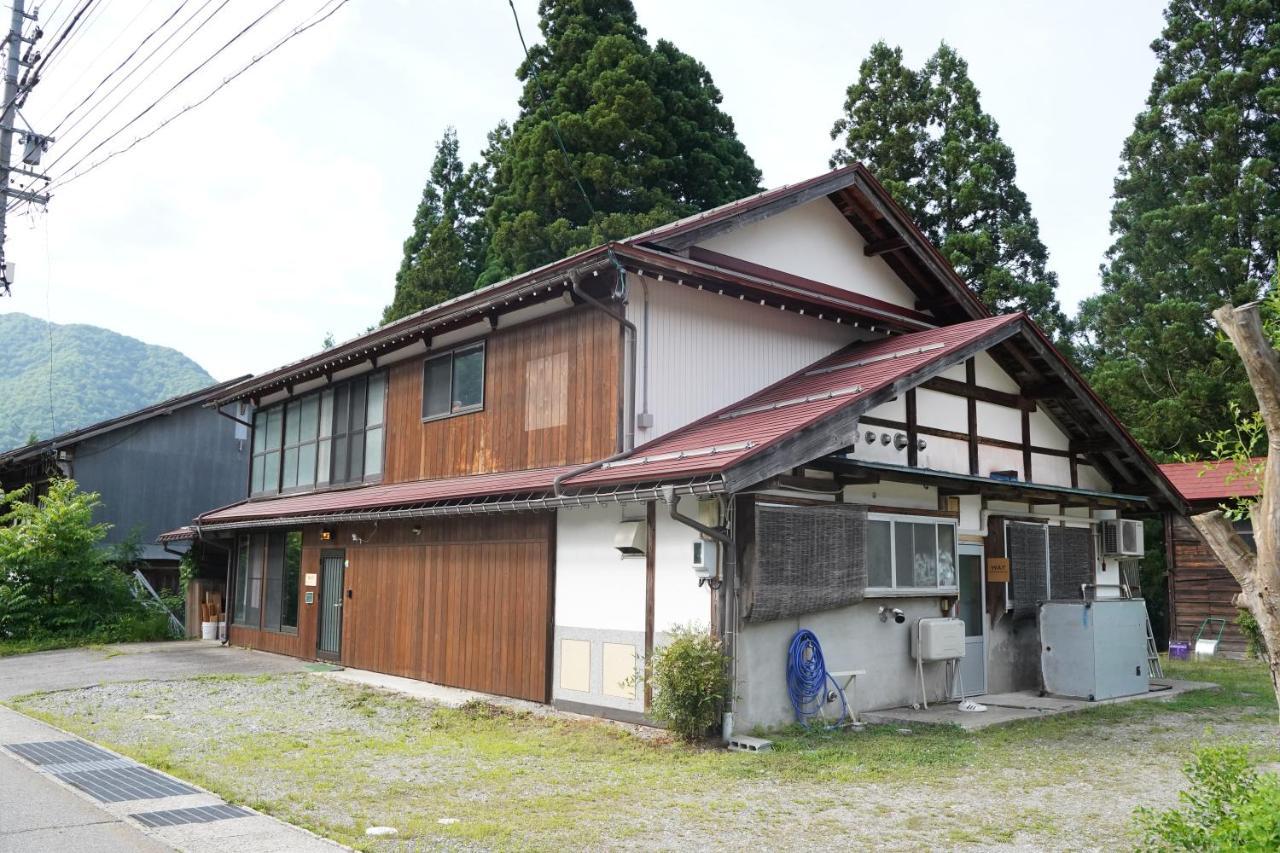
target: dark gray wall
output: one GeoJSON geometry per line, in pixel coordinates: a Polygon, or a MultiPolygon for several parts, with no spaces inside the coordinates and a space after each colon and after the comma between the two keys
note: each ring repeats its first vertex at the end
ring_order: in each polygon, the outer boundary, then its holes
{"type": "Polygon", "coordinates": [[[72,449],[71,473],[82,490],[99,492],[103,503],[96,519],[114,525],[106,540],[107,544],[123,541],[135,527],[139,529],[145,559],[176,559],[153,542],[160,533],[185,525],[202,512],[243,499],[247,493],[249,445],[246,431],[238,440],[236,423],[201,405],[192,405],[82,442],[72,449]]]}

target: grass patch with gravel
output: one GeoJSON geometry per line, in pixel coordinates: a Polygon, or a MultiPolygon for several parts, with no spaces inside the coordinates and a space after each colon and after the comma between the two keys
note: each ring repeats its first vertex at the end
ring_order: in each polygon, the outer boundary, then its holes
{"type": "Polygon", "coordinates": [[[1220,688],[1159,700],[1103,706],[1073,715],[1038,719],[969,734],[952,728],[915,727],[908,735],[891,726],[869,727],[860,733],[790,730],[775,733],[773,752],[746,754],[680,746],[642,729],[554,714],[536,714],[479,703],[452,710],[311,674],[205,677],[176,682],[135,682],[20,697],[13,706],[242,803],[361,849],[477,848],[564,849],[808,848],[818,846],[1079,849],[1127,844],[1135,806],[1169,806],[1182,784],[1180,768],[1196,744],[1228,740],[1250,744],[1259,761],[1277,760],[1274,701],[1265,668],[1252,663],[1171,664],[1170,676],[1218,683],[1220,688]],[[400,830],[395,839],[367,839],[365,827],[390,824],[400,830]]]}

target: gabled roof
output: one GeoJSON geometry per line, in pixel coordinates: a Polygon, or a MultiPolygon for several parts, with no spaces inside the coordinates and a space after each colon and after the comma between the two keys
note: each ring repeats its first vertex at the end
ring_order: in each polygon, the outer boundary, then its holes
{"type": "Polygon", "coordinates": [[[202,405],[217,397],[227,389],[247,379],[246,375],[161,401],[150,406],[30,444],[0,453],[0,465],[25,461],[101,435],[191,406],[202,405]]]}
{"type": "Polygon", "coordinates": [[[856,417],[949,367],[1016,334],[1026,321],[1024,315],[1016,314],[978,320],[932,330],[851,345],[754,394],[636,449],[629,457],[565,481],[566,486],[578,488],[623,482],[649,481],[714,473],[724,475],[731,492],[853,443],[856,417]],[[792,444],[786,461],[771,466],[764,458],[792,444]],[[846,425],[831,429],[832,420],[846,425]]]}
{"type": "MultiPolygon", "coordinates": [[[[1223,501],[1243,497],[1254,497],[1261,494],[1261,486],[1253,470],[1232,460],[1219,461],[1198,461],[1160,464],[1160,468],[1187,502],[1223,501]]],[[[1265,457],[1256,457],[1251,460],[1252,465],[1259,465],[1265,462],[1265,457]]]]}
{"type": "Polygon", "coordinates": [[[860,294],[838,293],[820,283],[789,276],[787,281],[768,280],[772,273],[754,274],[726,270],[681,253],[695,242],[817,199],[827,198],[867,242],[866,254],[880,256],[934,314],[933,325],[990,316],[988,311],[881,184],[860,164],[852,164],[801,182],[777,188],[688,217],[621,241],[598,246],[430,307],[331,348],[251,378],[227,389],[217,402],[254,397],[360,364],[430,336],[567,293],[571,275],[612,274],[619,264],[671,270],[690,276],[737,277],[732,285],[754,291],[785,290],[788,299],[868,318],[907,332],[930,325],[919,312],[877,303],[860,294]]]}

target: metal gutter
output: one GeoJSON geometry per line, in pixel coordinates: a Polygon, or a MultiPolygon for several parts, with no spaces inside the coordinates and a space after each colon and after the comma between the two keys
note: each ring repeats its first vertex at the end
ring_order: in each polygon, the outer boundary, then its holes
{"type": "Polygon", "coordinates": [[[621,488],[584,494],[557,496],[546,495],[503,498],[486,498],[436,502],[431,504],[376,510],[336,511],[325,513],[239,520],[197,525],[198,533],[295,526],[306,524],[401,520],[543,510],[624,502],[641,502],[663,499],[664,489],[670,489],[673,496],[721,494],[724,490],[724,482],[718,475],[669,486],[654,485],[645,487],[621,488]]]}

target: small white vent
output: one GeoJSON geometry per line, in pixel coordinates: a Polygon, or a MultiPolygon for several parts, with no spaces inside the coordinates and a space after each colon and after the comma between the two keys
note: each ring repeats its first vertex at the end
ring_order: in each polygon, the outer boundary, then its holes
{"type": "Polygon", "coordinates": [[[1101,527],[1103,557],[1130,556],[1143,556],[1144,550],[1143,522],[1139,520],[1123,519],[1103,521],[1101,527]]]}

